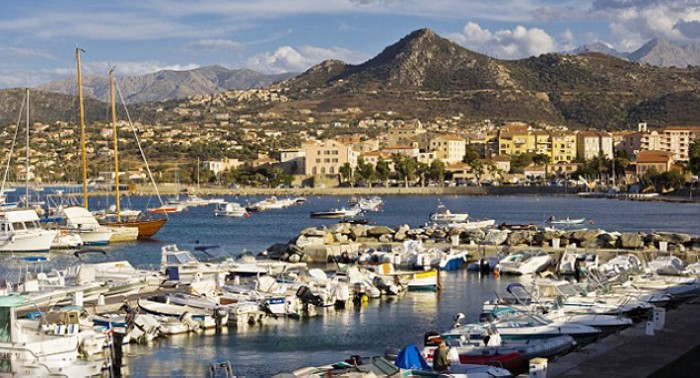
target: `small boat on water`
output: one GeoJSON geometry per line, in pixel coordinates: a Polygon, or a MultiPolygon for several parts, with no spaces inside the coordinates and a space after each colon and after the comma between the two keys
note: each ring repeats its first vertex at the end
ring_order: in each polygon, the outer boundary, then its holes
{"type": "Polygon", "coordinates": [[[467,220],[460,222],[449,223],[446,225],[450,228],[455,228],[463,230],[474,230],[488,228],[495,224],[495,219],[485,219],[483,220],[467,220]]]}
{"type": "Polygon", "coordinates": [[[218,203],[214,211],[214,216],[235,217],[239,217],[250,216],[246,208],[235,202],[226,202],[222,203],[218,203]]]}
{"type": "Polygon", "coordinates": [[[227,310],[217,308],[212,310],[208,310],[191,306],[172,303],[167,296],[165,297],[153,297],[150,299],[139,299],[138,304],[139,308],[147,313],[159,316],[164,316],[181,320],[187,313],[192,319],[198,323],[200,328],[204,329],[215,328],[219,328],[227,324],[229,315],[227,310]]]}
{"type": "Polygon", "coordinates": [[[365,197],[356,198],[358,197],[351,197],[348,203],[351,205],[357,205],[361,210],[366,211],[380,211],[381,207],[384,203],[383,198],[376,196],[367,198],[365,197]]]}
{"type": "Polygon", "coordinates": [[[553,215],[551,215],[546,221],[545,223],[552,225],[571,225],[582,224],[587,220],[584,218],[569,218],[568,216],[564,219],[558,219],[553,215]]]}
{"type": "Polygon", "coordinates": [[[430,214],[430,221],[438,223],[449,223],[466,222],[468,218],[468,213],[453,213],[448,209],[443,211],[430,214]]]}
{"type": "Polygon", "coordinates": [[[531,224],[510,224],[506,222],[502,222],[498,227],[498,229],[502,230],[521,231],[535,231],[538,229],[536,225],[529,223],[531,224]]]}
{"type": "Polygon", "coordinates": [[[327,219],[350,218],[354,217],[360,214],[362,211],[359,207],[355,206],[356,207],[347,208],[343,207],[339,209],[334,209],[326,211],[321,211],[311,212],[310,215],[311,218],[327,219]]]}

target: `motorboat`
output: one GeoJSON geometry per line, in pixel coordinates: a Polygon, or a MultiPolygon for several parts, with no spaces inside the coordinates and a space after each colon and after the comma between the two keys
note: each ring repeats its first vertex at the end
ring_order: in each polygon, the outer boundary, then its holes
{"type": "Polygon", "coordinates": [[[82,239],[78,233],[70,232],[66,230],[59,230],[51,244],[51,249],[75,249],[81,247],[83,243],[82,239]]]}
{"type": "Polygon", "coordinates": [[[175,244],[166,245],[161,248],[161,257],[160,272],[168,276],[170,280],[185,283],[203,279],[208,277],[213,278],[221,274],[226,275],[229,271],[229,266],[225,263],[212,263],[200,262],[190,251],[184,250],[179,250],[175,244]]]}
{"type": "Polygon", "coordinates": [[[80,357],[81,334],[79,326],[72,324],[68,325],[42,326],[38,319],[20,319],[16,313],[22,307],[26,307],[28,300],[22,296],[0,296],[0,353],[3,357],[3,373],[19,376],[51,376],[55,375],[74,376],[94,376],[100,374],[104,364],[102,360],[83,361],[80,357]]]}
{"type": "Polygon", "coordinates": [[[594,252],[573,252],[569,250],[565,250],[560,259],[557,269],[560,275],[575,275],[578,269],[580,274],[582,270],[586,272],[598,267],[599,260],[598,255],[594,252]]]}
{"type": "Polygon", "coordinates": [[[217,204],[213,214],[216,216],[235,217],[239,217],[250,216],[246,208],[235,202],[226,202],[217,204]]]}
{"type": "Polygon", "coordinates": [[[0,252],[48,252],[57,234],[56,230],[45,230],[40,227],[38,214],[33,210],[10,210],[0,212],[0,252]]]}
{"type": "Polygon", "coordinates": [[[361,210],[366,211],[380,211],[381,207],[384,203],[383,198],[376,196],[367,198],[367,197],[354,198],[356,197],[351,198],[348,202],[351,205],[357,205],[361,210]]]}
{"type": "Polygon", "coordinates": [[[498,229],[502,230],[521,231],[537,231],[538,227],[534,224],[528,223],[530,224],[510,224],[506,222],[504,222],[498,225],[498,229]]]}
{"type": "Polygon", "coordinates": [[[670,255],[668,256],[658,256],[647,264],[650,272],[661,275],[673,275],[671,276],[683,275],[685,272],[685,267],[683,261],[679,257],[670,255]]]}
{"type": "Polygon", "coordinates": [[[295,203],[295,200],[287,199],[278,199],[277,197],[273,196],[254,203],[250,205],[246,206],[246,210],[253,212],[259,212],[263,211],[270,210],[282,209],[290,206],[295,203]]]}
{"type": "Polygon", "coordinates": [[[506,274],[525,275],[538,273],[544,271],[552,263],[552,257],[542,250],[532,250],[530,249],[511,253],[500,261],[494,269],[497,270],[502,274],[506,274]]]}
{"type": "Polygon", "coordinates": [[[348,208],[343,207],[339,209],[334,209],[326,211],[321,211],[311,212],[310,215],[311,218],[327,219],[336,219],[351,218],[359,215],[362,211],[359,207],[355,206],[354,207],[348,208]]]}
{"type": "Polygon", "coordinates": [[[69,231],[77,232],[85,245],[108,245],[113,232],[112,230],[100,225],[92,214],[85,207],[73,206],[63,209],[62,214],[65,218],[65,229],[69,231]]]}
{"type": "Polygon", "coordinates": [[[644,270],[644,264],[637,255],[630,253],[625,253],[614,257],[598,267],[598,271],[610,281],[616,281],[623,282],[627,280],[627,276],[634,274],[641,274],[644,270]]]}
{"type": "Polygon", "coordinates": [[[553,215],[551,215],[546,221],[545,223],[552,225],[573,225],[582,224],[587,220],[584,218],[571,218],[567,217],[563,219],[559,219],[557,218],[553,215]]]}
{"type": "Polygon", "coordinates": [[[229,315],[226,310],[218,308],[211,310],[185,305],[171,303],[168,296],[157,296],[150,299],[138,299],[138,305],[141,310],[154,315],[163,316],[180,320],[189,315],[202,329],[219,328],[227,324],[229,315]]]}
{"type": "Polygon", "coordinates": [[[449,209],[445,209],[444,211],[432,213],[429,218],[431,222],[440,223],[449,223],[466,222],[468,218],[468,213],[452,213],[449,209]]]}

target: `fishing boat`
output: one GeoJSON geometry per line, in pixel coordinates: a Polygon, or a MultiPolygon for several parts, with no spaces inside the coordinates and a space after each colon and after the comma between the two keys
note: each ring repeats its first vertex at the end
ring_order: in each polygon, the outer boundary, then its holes
{"type": "MultiPolygon", "coordinates": [[[[148,209],[149,213],[165,214],[164,218],[150,218],[128,217],[122,220],[119,184],[118,134],[116,114],[115,83],[113,69],[109,71],[111,107],[113,130],[114,161],[115,169],[115,211],[116,219],[103,222],[103,225],[111,228],[116,231],[121,237],[120,241],[132,241],[133,233],[119,231],[119,228],[136,228],[138,231],[136,235],[136,239],[144,240],[151,239],[164,225],[168,221],[167,214],[170,211],[151,211],[154,209],[148,209]]],[[[137,142],[146,166],[146,167],[159,199],[162,204],[158,190],[153,179],[144,154],[137,138],[137,142]]],[[[80,89],[81,107],[81,123],[82,121],[82,89],[80,89]]],[[[79,50],[75,50],[78,57],[78,67],[79,65],[79,50]]],[[[79,68],[79,84],[81,82],[79,68]]]]}
{"type": "Polygon", "coordinates": [[[48,252],[57,234],[56,230],[45,230],[40,227],[38,214],[33,210],[9,210],[0,212],[0,252],[48,252]]]}
{"type": "Polygon", "coordinates": [[[246,208],[235,202],[226,202],[217,204],[213,214],[216,216],[235,217],[239,217],[250,216],[246,208]]]}
{"type": "Polygon", "coordinates": [[[468,213],[452,213],[448,208],[443,211],[430,214],[429,219],[434,222],[439,223],[447,223],[466,222],[468,218],[468,213]]]}
{"type": "Polygon", "coordinates": [[[341,207],[340,209],[334,209],[326,211],[321,211],[311,212],[310,215],[311,218],[327,219],[336,219],[351,218],[359,215],[362,211],[359,207],[355,206],[350,208],[341,207]]]}
{"type": "Polygon", "coordinates": [[[495,268],[500,273],[504,274],[525,275],[538,273],[543,271],[552,263],[552,258],[545,252],[541,250],[522,250],[524,251],[513,252],[501,260],[495,268]]]}

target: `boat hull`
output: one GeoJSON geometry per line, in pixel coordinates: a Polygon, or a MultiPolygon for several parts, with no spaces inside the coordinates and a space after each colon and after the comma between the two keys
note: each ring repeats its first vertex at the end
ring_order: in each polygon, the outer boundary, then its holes
{"type": "Polygon", "coordinates": [[[152,238],[163,226],[168,220],[164,218],[162,219],[138,220],[134,221],[112,222],[103,224],[107,226],[135,227],[138,228],[138,240],[144,240],[152,238]]]}
{"type": "Polygon", "coordinates": [[[52,230],[46,230],[36,233],[18,233],[11,236],[13,237],[0,237],[0,252],[48,252],[57,233],[52,230]]]}

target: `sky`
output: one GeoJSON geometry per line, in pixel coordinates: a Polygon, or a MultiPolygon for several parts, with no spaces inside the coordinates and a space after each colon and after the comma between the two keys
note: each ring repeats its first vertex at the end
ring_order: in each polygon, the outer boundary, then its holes
{"type": "Polygon", "coordinates": [[[218,64],[231,69],[246,68],[265,73],[301,72],[327,59],[338,59],[355,65],[366,61],[414,30],[428,28],[464,47],[502,59],[515,59],[550,52],[568,51],[587,43],[602,42],[621,51],[632,51],[656,36],[683,43],[700,43],[700,0],[112,0],[1,0],[0,10],[0,88],[31,87],[58,79],[74,79],[76,75],[75,46],[82,48],[81,61],[85,74],[106,76],[110,67],[116,67],[116,76],[136,76],[165,69],[184,70],[218,64]]]}

